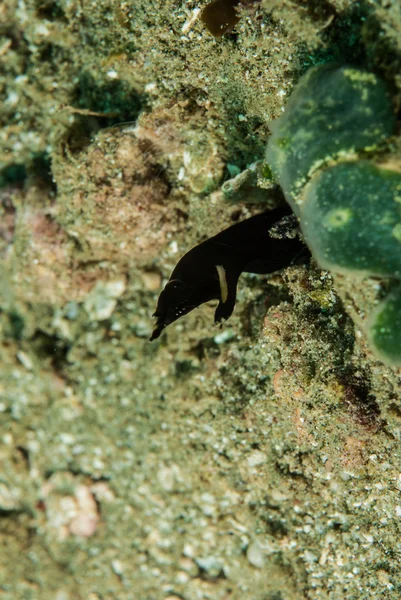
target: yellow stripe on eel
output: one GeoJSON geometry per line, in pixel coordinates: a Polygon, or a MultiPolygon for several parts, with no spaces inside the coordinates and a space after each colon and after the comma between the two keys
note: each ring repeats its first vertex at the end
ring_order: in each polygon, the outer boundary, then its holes
{"type": "Polygon", "coordinates": [[[216,265],[216,269],[218,274],[219,281],[221,294],[221,300],[223,304],[227,301],[228,295],[228,288],[227,284],[226,273],[224,267],[221,265],[216,265]]]}

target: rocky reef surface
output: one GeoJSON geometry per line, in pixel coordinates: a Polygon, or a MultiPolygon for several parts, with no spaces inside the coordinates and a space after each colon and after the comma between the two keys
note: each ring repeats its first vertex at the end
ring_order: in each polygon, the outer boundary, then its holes
{"type": "Polygon", "coordinates": [[[272,276],[242,275],[235,314],[221,331],[212,326],[214,306],[206,305],[170,326],[158,342],[148,343],[157,296],[179,257],[192,246],[274,201],[275,189],[264,186],[249,166],[263,159],[271,122],[282,115],[292,89],[311,66],[326,62],[355,65],[378,75],[390,92],[396,128],[381,150],[384,163],[400,160],[399,108],[401,88],[401,9],[398,1],[249,1],[238,7],[239,19],[234,28],[215,40],[199,17],[205,1],[80,2],[73,0],[3,0],[0,6],[0,441],[0,596],[6,600],[163,600],[292,600],[395,599],[401,596],[401,369],[383,364],[372,352],[364,332],[368,316],[389,297],[388,313],[398,311],[388,280],[327,273],[316,264],[293,266],[272,276]]]}

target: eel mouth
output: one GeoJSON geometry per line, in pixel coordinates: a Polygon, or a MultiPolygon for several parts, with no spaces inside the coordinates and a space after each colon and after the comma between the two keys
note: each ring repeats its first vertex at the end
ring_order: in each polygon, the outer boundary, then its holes
{"type": "Polygon", "coordinates": [[[152,341],[156,339],[159,338],[163,330],[166,326],[167,325],[156,325],[154,329],[153,330],[151,337],[150,336],[149,340],[152,341]]]}
{"type": "Polygon", "coordinates": [[[161,334],[165,327],[169,324],[160,312],[157,311],[151,316],[156,317],[156,323],[153,329],[153,331],[149,340],[152,341],[160,337],[161,334]]]}
{"type": "Polygon", "coordinates": [[[148,340],[152,341],[160,337],[163,330],[169,325],[195,308],[197,308],[195,304],[188,305],[186,304],[180,304],[175,310],[172,318],[165,317],[164,315],[156,311],[153,315],[157,320],[151,336],[148,340]]]}

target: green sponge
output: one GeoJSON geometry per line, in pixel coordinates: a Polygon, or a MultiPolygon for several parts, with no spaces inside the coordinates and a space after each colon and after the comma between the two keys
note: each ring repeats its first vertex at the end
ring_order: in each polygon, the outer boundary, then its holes
{"type": "Polygon", "coordinates": [[[395,365],[401,365],[401,285],[391,292],[387,297],[377,308],[372,315],[368,327],[368,334],[372,345],[383,362],[395,365]]]}
{"type": "Polygon", "coordinates": [[[373,149],[393,132],[395,120],[390,97],[383,82],[374,74],[351,67],[326,64],[312,68],[302,77],[292,92],[284,114],[270,125],[272,133],[267,146],[266,159],[273,172],[276,180],[281,186],[294,211],[298,214],[299,193],[313,172],[331,159],[338,157],[351,157],[358,151],[368,151],[373,149]]]}
{"type": "MultiPolygon", "coordinates": [[[[298,218],[306,241],[315,257],[323,267],[338,272],[344,272],[362,276],[377,276],[401,280],[401,171],[396,167],[391,170],[367,160],[366,154],[377,149],[379,144],[392,134],[395,123],[391,100],[384,84],[375,74],[347,66],[320,65],[307,72],[294,89],[283,115],[271,125],[272,134],[266,150],[266,160],[298,218]]],[[[401,284],[375,310],[368,325],[368,335],[373,347],[384,362],[401,365],[401,284]]]]}
{"type": "Polygon", "coordinates": [[[401,173],[378,167],[367,161],[355,161],[353,162],[342,162],[317,172],[304,189],[301,213],[301,225],[306,241],[320,265],[328,269],[339,272],[357,271],[362,275],[377,275],[389,277],[401,278],[401,173]]]}

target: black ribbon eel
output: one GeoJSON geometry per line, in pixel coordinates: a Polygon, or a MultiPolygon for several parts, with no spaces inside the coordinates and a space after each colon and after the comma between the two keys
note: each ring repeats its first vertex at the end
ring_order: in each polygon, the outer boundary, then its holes
{"type": "Polygon", "coordinates": [[[172,273],[168,282],[159,297],[155,313],[156,323],[150,340],[157,339],[165,327],[204,303],[214,299],[220,300],[215,312],[215,322],[220,322],[229,318],[233,312],[236,300],[236,290],[239,277],[243,272],[266,274],[277,271],[289,265],[306,250],[305,246],[297,235],[285,236],[276,235],[273,231],[282,219],[292,214],[289,207],[285,206],[262,213],[235,224],[193,248],[181,258],[172,273]]]}

